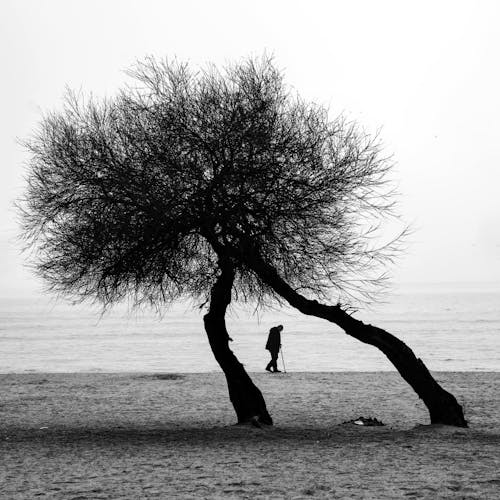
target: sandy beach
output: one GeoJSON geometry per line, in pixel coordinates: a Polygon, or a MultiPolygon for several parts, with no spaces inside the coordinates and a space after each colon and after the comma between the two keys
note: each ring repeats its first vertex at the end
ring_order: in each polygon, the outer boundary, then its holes
{"type": "Polygon", "coordinates": [[[469,430],[430,425],[424,406],[396,373],[324,373],[252,374],[262,391],[276,425],[262,429],[234,425],[235,416],[228,400],[224,377],[220,374],[0,374],[0,498],[4,499],[231,498],[468,498],[495,499],[500,497],[500,373],[435,373],[437,379],[463,403],[470,426],[469,430]],[[345,422],[360,416],[375,417],[387,424],[383,427],[364,427],[345,422]]]}

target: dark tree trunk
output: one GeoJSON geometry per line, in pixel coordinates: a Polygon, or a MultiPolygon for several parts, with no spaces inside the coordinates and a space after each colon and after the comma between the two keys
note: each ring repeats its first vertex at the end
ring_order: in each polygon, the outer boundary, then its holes
{"type": "Polygon", "coordinates": [[[221,272],[212,288],[209,311],[204,317],[204,323],[210,346],[215,357],[226,377],[230,399],[237,415],[238,424],[250,422],[256,425],[265,424],[272,425],[272,419],[267,410],[265,402],[261,392],[253,382],[228,345],[229,337],[226,327],[225,320],[226,310],[231,300],[231,293],[234,277],[234,270],[229,262],[220,260],[219,263],[221,272]]]}
{"type": "Polygon", "coordinates": [[[332,306],[321,304],[314,300],[310,300],[304,297],[291,288],[279,275],[276,270],[257,256],[247,257],[245,262],[263,281],[292,306],[305,314],[322,318],[338,325],[349,335],[365,343],[375,346],[383,352],[402,376],[417,393],[429,410],[431,423],[467,427],[462,408],[454,396],[442,388],[433,377],[425,365],[404,342],[384,330],[362,322],[354,318],[342,309],[340,305],[332,306]]]}

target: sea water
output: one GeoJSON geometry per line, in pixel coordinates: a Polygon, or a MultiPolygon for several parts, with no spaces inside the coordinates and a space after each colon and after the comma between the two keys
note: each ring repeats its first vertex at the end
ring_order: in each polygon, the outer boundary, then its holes
{"type": "MultiPolygon", "coordinates": [[[[203,311],[186,303],[178,303],[159,314],[151,310],[132,310],[122,305],[104,313],[97,307],[60,302],[45,297],[0,299],[0,373],[45,372],[206,372],[219,370],[210,349],[203,327],[203,311]]],[[[359,319],[385,329],[407,343],[432,371],[500,371],[500,285],[471,284],[463,285],[423,285],[397,286],[381,303],[370,307],[360,306],[353,315],[359,319]]],[[[350,337],[333,324],[284,308],[257,313],[248,307],[231,309],[227,319],[228,330],[232,338],[231,348],[248,371],[263,371],[270,355],[264,348],[269,327],[283,323],[281,369],[284,361],[287,371],[388,371],[394,368],[381,352],[350,337]]]]}

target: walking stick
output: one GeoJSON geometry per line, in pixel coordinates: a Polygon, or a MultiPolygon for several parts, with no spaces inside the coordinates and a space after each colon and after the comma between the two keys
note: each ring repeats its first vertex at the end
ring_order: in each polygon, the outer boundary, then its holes
{"type": "Polygon", "coordinates": [[[282,360],[283,365],[284,373],[286,373],[286,368],[283,354],[283,350],[282,346],[280,350],[281,354],[282,360]]]}

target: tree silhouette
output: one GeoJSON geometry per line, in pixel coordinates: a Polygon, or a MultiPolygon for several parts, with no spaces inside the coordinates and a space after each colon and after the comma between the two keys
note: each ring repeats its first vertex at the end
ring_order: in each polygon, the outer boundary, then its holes
{"type": "Polygon", "coordinates": [[[367,299],[383,281],[381,271],[397,250],[397,240],[378,247],[372,244],[380,221],[392,211],[393,199],[387,177],[392,162],[382,154],[378,141],[341,117],[331,120],[326,109],[292,95],[270,58],[233,65],[220,73],[215,67],[194,74],[187,65],[147,59],[130,72],[136,82],[112,100],[97,102],[68,95],[64,112],[48,115],[27,145],[31,153],[28,188],[23,207],[24,234],[30,246],[36,247],[35,267],[53,291],[109,304],[130,296],[137,302],[167,303],[185,296],[210,303],[204,322],[211,348],[227,379],[230,397],[240,422],[272,423],[262,395],[229,348],[224,314],[232,299],[262,305],[286,301],[301,312],[333,321],[351,336],[380,348],[428,406],[432,422],[467,425],[456,399],[439,386],[424,365],[403,342],[386,332],[353,318],[344,307],[354,298],[367,299]],[[320,305],[336,294],[343,305],[320,305]]]}

